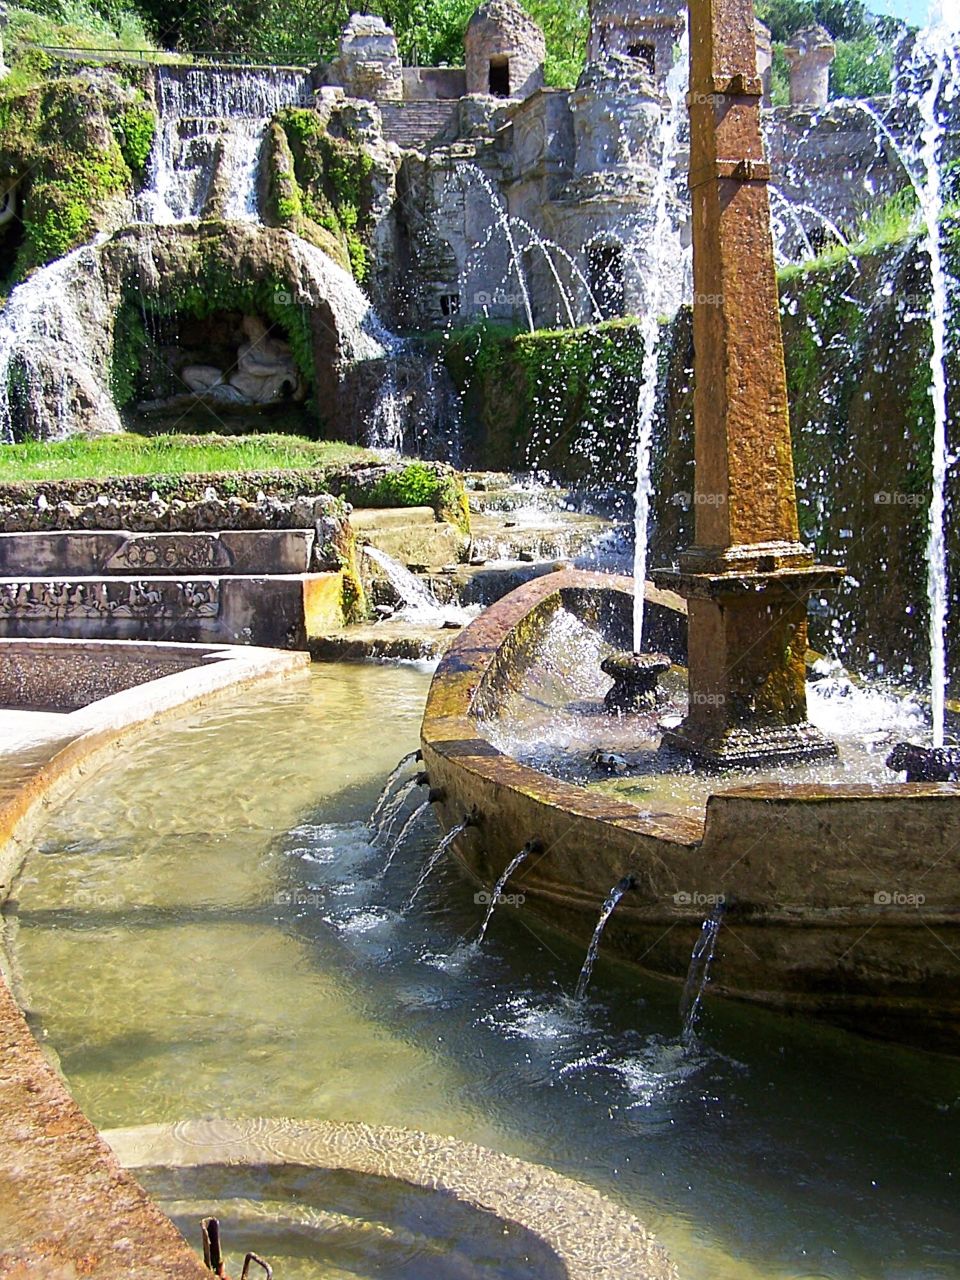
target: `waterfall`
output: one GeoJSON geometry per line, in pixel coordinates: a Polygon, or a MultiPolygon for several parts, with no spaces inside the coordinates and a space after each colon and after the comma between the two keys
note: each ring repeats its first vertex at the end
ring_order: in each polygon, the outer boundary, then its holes
{"type": "Polygon", "coordinates": [[[100,272],[98,252],[95,246],[85,246],[41,269],[13,291],[0,318],[0,442],[9,443],[22,438],[61,439],[79,426],[105,431],[121,431],[123,427],[109,391],[105,374],[110,352],[113,314],[100,272]]]}
{"type": "Polygon", "coordinates": [[[162,67],[156,68],[156,96],[160,121],[148,168],[148,187],[136,201],[137,220],[158,224],[176,223],[204,217],[216,186],[223,192],[217,215],[229,219],[258,222],[257,182],[260,154],[271,117],[286,106],[312,106],[313,94],[310,73],[281,69],[212,67],[208,68],[162,67]]]}
{"type": "Polygon", "coordinates": [[[704,920],[700,935],[694,945],[679,1009],[682,1021],[681,1040],[688,1044],[693,1036],[700,1007],[709,976],[709,972],[722,922],[724,908],[722,903],[716,906],[711,916],[704,920]]]}
{"type": "Polygon", "coordinates": [[[416,575],[385,552],[366,543],[362,549],[365,554],[379,566],[403,603],[402,614],[406,620],[422,626],[441,626],[447,622],[462,624],[470,620],[471,615],[464,609],[451,605],[443,605],[429,589],[416,575]]]}
{"type": "Polygon", "coordinates": [[[596,961],[603,933],[609,920],[617,906],[625,894],[636,886],[632,877],[628,875],[622,878],[612,889],[604,902],[578,979],[574,999],[580,1003],[585,997],[596,961]]]}
{"type": "MultiPolygon", "coordinates": [[[[124,428],[109,391],[115,317],[127,290],[148,303],[170,287],[172,271],[183,271],[177,283],[203,285],[202,277],[190,278],[191,258],[183,238],[193,233],[185,228],[135,226],[120,232],[109,241],[96,241],[41,269],[14,290],[0,317],[0,442],[22,437],[58,440],[77,431],[116,432],[124,428]]],[[[323,306],[327,330],[338,344],[338,373],[364,361],[380,361],[394,340],[350,275],[320,250],[289,232],[240,222],[231,225],[222,264],[239,271],[254,272],[263,254],[262,236],[273,238],[270,247],[286,278],[292,301],[306,308],[323,306]]]]}
{"type": "Polygon", "coordinates": [[[679,302],[684,266],[679,247],[670,243],[673,221],[670,208],[669,194],[681,125],[686,118],[685,91],[688,74],[687,38],[684,32],[681,56],[668,75],[666,89],[670,104],[661,137],[661,151],[655,186],[653,224],[647,258],[648,289],[641,320],[641,334],[643,346],[641,391],[639,396],[636,454],[634,587],[633,649],[642,652],[644,614],[644,589],[647,565],[649,508],[652,490],[651,447],[657,400],[661,318],[665,311],[679,302]]]}

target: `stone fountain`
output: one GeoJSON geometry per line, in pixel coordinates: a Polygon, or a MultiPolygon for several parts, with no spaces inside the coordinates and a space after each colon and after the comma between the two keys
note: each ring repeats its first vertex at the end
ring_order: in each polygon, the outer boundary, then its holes
{"type": "Polygon", "coordinates": [[[960,787],[901,760],[909,780],[894,781],[879,756],[836,720],[830,736],[809,723],[806,690],[807,600],[839,583],[841,569],[817,564],[800,540],[759,105],[751,0],[690,0],[690,96],[695,308],[695,541],[674,566],[644,585],[647,655],[633,655],[634,581],[570,571],[536,579],[496,604],[462,632],[441,663],[431,689],[422,730],[423,768],[438,799],[435,808],[461,866],[485,888],[509,879],[529,912],[587,944],[601,912],[604,947],[643,968],[683,984],[712,907],[723,904],[721,935],[711,962],[711,992],[823,1018],[858,1031],[960,1055],[960,787]],[[577,744],[633,754],[633,777],[599,785],[575,764],[577,744]],[[650,672],[668,682],[687,669],[686,711],[667,723],[650,672]],[[615,684],[603,715],[604,692],[584,696],[584,653],[590,644],[615,684]],[[676,800],[682,787],[698,787],[695,804],[676,800]],[[543,748],[556,724],[556,765],[543,748]],[[539,853],[516,863],[517,850],[536,844],[539,853]],[[611,910],[611,885],[625,887],[611,910]]]}

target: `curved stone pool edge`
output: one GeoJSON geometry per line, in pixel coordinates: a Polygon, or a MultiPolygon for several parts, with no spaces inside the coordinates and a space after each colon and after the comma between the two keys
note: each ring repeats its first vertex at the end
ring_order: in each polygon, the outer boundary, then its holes
{"type": "MultiPolygon", "coordinates": [[[[488,892],[524,841],[537,840],[546,850],[511,885],[545,921],[586,947],[606,893],[626,873],[637,881],[639,905],[622,903],[604,936],[604,947],[652,973],[682,982],[705,916],[703,902],[725,901],[736,913],[737,950],[730,946],[712,971],[713,992],[787,1012],[811,1015],[861,1033],[937,1052],[960,1055],[960,1008],[957,951],[938,936],[960,924],[960,785],[915,783],[806,785],[785,783],[724,786],[708,798],[703,818],[644,812],[635,804],[560,781],[514,760],[482,736],[481,719],[530,643],[535,643],[539,625],[561,602],[609,625],[605,602],[619,596],[615,641],[627,648],[632,579],[570,571],[539,577],[494,604],[458,636],[436,670],[421,731],[424,768],[440,800],[435,807],[447,832],[472,812],[477,820],[453,843],[454,856],[480,889],[488,892]],[[923,882],[926,914],[904,910],[884,891],[923,882]]],[[[680,598],[647,585],[648,613],[683,613],[680,598]]],[[[681,661],[675,638],[659,634],[650,646],[681,661]]]]}
{"type": "Polygon", "coordinates": [[[678,1280],[678,1272],[652,1234],[632,1215],[596,1191],[544,1167],[454,1138],[387,1126],[315,1121],[303,1122],[272,1117],[246,1120],[200,1120],[106,1131],[105,1136],[127,1169],[231,1167],[239,1163],[286,1170],[293,1167],[354,1172],[379,1180],[393,1180],[432,1191],[521,1226],[548,1246],[566,1280],[678,1280]]]}
{"type": "MultiPolygon", "coordinates": [[[[178,1231],[127,1172],[73,1100],[61,1078],[45,1058],[9,988],[4,974],[0,981],[0,1146],[5,1156],[0,1182],[0,1273],[26,1275],[42,1267],[50,1275],[77,1275],[100,1280],[148,1270],[152,1277],[188,1280],[209,1275],[178,1231]]],[[[0,900],[5,902],[47,809],[69,795],[91,769],[98,768],[165,718],[196,711],[243,689],[304,674],[309,668],[308,654],[226,646],[205,646],[201,664],[119,692],[63,716],[50,732],[0,757],[0,900]]],[[[43,640],[39,644],[83,645],[79,642],[43,640]]]]}

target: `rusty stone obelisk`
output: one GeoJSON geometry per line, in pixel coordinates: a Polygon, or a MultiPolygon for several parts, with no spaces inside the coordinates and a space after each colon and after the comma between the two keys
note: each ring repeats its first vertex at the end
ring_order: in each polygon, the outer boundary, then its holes
{"type": "Polygon", "coordinates": [[[657,571],[654,580],[687,598],[689,611],[689,712],[679,729],[664,736],[665,743],[707,763],[721,766],[812,759],[835,754],[837,748],[807,722],[805,683],[808,595],[838,585],[842,570],[816,565],[799,535],[782,340],[760,119],[761,81],[757,76],[753,0],[690,0],[690,184],[693,222],[695,385],[695,543],[680,558],[679,571],[657,571]]]}

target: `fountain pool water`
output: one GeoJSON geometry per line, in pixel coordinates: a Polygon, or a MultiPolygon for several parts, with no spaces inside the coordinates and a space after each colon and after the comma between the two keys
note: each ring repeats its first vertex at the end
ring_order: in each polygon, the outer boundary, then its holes
{"type": "MultiPolygon", "coordinates": [[[[74,1095],[99,1127],[119,1127],[205,1116],[361,1120],[449,1134],[547,1164],[607,1193],[652,1226],[687,1280],[891,1280],[952,1275],[957,1268],[960,1077],[958,1066],[727,1002],[707,1001],[696,1044],[679,1041],[678,988],[613,966],[601,951],[585,1007],[572,1014],[568,998],[584,953],[519,909],[504,914],[481,948],[465,946],[483,916],[477,889],[446,859],[405,916],[400,911],[439,832],[426,820],[385,880],[365,823],[384,780],[404,749],[414,749],[429,674],[410,666],[331,666],[281,690],[252,692],[155,734],[98,774],[46,825],[4,922],[17,985],[37,1035],[58,1057],[74,1095]]],[[[332,1262],[302,1224],[279,1228],[304,1208],[273,1183],[246,1186],[243,1245],[270,1256],[279,1275],[328,1280],[332,1262]]],[[[232,1220],[221,1179],[198,1185],[160,1172],[149,1186],[189,1222],[198,1206],[232,1220]]],[[[370,1256],[358,1260],[355,1276],[412,1274],[375,1270],[370,1256]]]]}
{"type": "Polygon", "coordinates": [[[659,752],[663,729],[679,722],[687,708],[685,672],[674,667],[659,682],[666,700],[653,711],[610,716],[603,705],[612,680],[601,672],[601,663],[616,651],[603,635],[562,607],[553,614],[524,658],[524,668],[492,711],[478,720],[479,731],[502,752],[550,775],[631,800],[645,812],[685,814],[702,818],[708,796],[725,788],[770,780],[793,783],[861,783],[882,787],[896,780],[885,760],[895,742],[928,734],[929,717],[914,695],[881,686],[853,682],[838,664],[821,659],[814,667],[807,687],[810,721],[839,744],[838,758],[774,769],[746,768],[705,773],[675,754],[659,752]],[[598,771],[593,758],[598,751],[619,756],[625,767],[614,776],[598,771]]]}

